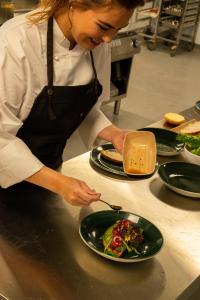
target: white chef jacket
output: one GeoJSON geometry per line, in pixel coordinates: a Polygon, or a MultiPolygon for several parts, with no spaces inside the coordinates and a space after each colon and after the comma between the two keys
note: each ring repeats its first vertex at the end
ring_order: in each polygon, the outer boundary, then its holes
{"type": "MultiPolygon", "coordinates": [[[[22,125],[24,120],[28,117],[37,96],[47,84],[46,42],[47,26],[47,22],[34,25],[27,21],[25,14],[14,18],[4,23],[0,29],[0,136],[0,186],[4,188],[22,181],[37,172],[43,167],[43,163],[35,156],[22,140],[15,136],[22,125]]],[[[54,85],[62,85],[75,86],[89,83],[94,75],[90,59],[89,51],[82,49],[77,45],[73,50],[69,50],[69,42],[65,37],[54,18],[54,85]]],[[[110,50],[107,45],[103,44],[93,50],[94,61],[97,72],[98,78],[103,86],[103,92],[97,103],[89,113],[80,127],[80,133],[82,133],[89,147],[91,146],[95,139],[98,132],[112,123],[103,114],[100,109],[101,102],[110,98],[110,50]]]]}

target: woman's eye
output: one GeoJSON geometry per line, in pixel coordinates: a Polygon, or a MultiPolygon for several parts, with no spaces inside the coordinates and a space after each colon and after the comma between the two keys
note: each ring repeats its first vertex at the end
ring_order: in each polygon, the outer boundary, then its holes
{"type": "Polygon", "coordinates": [[[107,31],[108,29],[108,28],[100,24],[98,24],[99,28],[104,31],[107,31]]]}

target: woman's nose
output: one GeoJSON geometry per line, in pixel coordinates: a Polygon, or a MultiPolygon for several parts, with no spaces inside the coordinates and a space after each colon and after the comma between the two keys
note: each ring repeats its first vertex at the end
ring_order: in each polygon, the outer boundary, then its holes
{"type": "Polygon", "coordinates": [[[112,37],[110,36],[103,36],[103,39],[102,37],[103,42],[108,43],[110,43],[112,41],[112,37]]]}

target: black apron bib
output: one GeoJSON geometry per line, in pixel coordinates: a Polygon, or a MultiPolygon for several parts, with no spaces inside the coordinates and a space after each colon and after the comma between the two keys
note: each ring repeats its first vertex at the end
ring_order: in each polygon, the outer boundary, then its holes
{"type": "Polygon", "coordinates": [[[63,150],[66,144],[67,140],[80,124],[97,101],[102,92],[102,87],[98,80],[94,64],[92,52],[90,52],[92,66],[94,73],[94,79],[89,83],[85,85],[73,86],[53,86],[53,17],[51,17],[48,22],[47,43],[47,68],[48,86],[45,86],[41,92],[37,97],[28,118],[24,122],[23,126],[18,131],[17,136],[25,142],[35,156],[39,159],[47,166],[56,170],[61,165],[63,150]]]}

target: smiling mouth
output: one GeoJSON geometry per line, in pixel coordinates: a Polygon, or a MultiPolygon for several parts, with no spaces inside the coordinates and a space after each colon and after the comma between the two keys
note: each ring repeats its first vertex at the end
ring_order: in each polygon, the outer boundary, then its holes
{"type": "Polygon", "coordinates": [[[90,38],[90,40],[94,46],[97,46],[102,42],[93,38],[90,38]]]}

